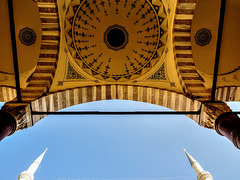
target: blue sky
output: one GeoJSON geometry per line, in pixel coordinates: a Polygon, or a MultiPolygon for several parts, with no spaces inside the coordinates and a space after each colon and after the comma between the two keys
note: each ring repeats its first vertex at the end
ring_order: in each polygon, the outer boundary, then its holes
{"type": "MultiPolygon", "coordinates": [[[[34,160],[47,148],[49,148],[39,168],[35,174],[35,180],[45,180],[49,179],[64,180],[88,178],[149,178],[160,177],[157,179],[180,179],[191,180],[196,179],[196,175],[189,163],[183,150],[184,147],[202,166],[206,170],[210,172],[215,180],[235,180],[239,179],[240,156],[240,151],[227,139],[219,135],[214,131],[199,126],[190,119],[184,116],[168,115],[162,116],[145,116],[141,115],[129,116],[124,115],[120,116],[72,116],[49,116],[43,119],[29,129],[18,131],[13,135],[0,142],[0,180],[16,180],[21,172],[27,169],[34,160]],[[162,178],[164,177],[174,177],[172,178],[162,178]]],[[[162,107],[145,103],[119,100],[109,100],[82,104],[65,109],[66,110],[129,110],[167,110],[162,107]]],[[[232,110],[240,110],[240,103],[231,103],[232,110]]]]}

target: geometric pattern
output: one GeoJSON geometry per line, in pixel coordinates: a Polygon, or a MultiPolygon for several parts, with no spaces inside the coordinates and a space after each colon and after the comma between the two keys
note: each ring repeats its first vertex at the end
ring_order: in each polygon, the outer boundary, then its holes
{"type": "Polygon", "coordinates": [[[212,37],[211,32],[211,31],[205,28],[203,28],[201,29],[196,32],[195,39],[196,44],[201,45],[199,46],[204,46],[210,43],[212,37]]]}
{"type": "Polygon", "coordinates": [[[19,36],[18,36],[22,44],[27,45],[25,46],[29,46],[35,43],[37,37],[34,31],[35,30],[30,29],[32,28],[24,27],[26,28],[21,29],[19,33],[19,36]]]}
{"type": "Polygon", "coordinates": [[[165,67],[164,62],[161,67],[151,76],[147,79],[156,80],[168,80],[166,78],[165,71],[165,67]]]}
{"type": "Polygon", "coordinates": [[[86,79],[78,73],[68,61],[68,66],[67,75],[66,79],[86,79]]]}
{"type": "Polygon", "coordinates": [[[68,48],[70,53],[74,60],[79,66],[75,68],[80,68],[92,76],[98,79],[112,82],[121,81],[127,81],[138,78],[150,70],[160,59],[167,40],[167,17],[165,8],[161,0],[138,0],[108,1],[72,0],[67,9],[65,19],[65,35],[68,48]],[[122,32],[124,32],[126,39],[124,44],[118,48],[110,48],[106,42],[106,32],[108,28],[114,26],[121,27],[122,32]]]}
{"type": "MultiPolygon", "coordinates": [[[[104,34],[104,41],[108,48],[113,50],[117,51],[122,49],[127,45],[129,37],[128,33],[124,27],[116,24],[115,25],[109,26],[104,34]],[[111,40],[109,37],[110,31],[114,31],[112,30],[117,30],[121,32],[122,32],[123,36],[118,37],[125,41],[121,42],[118,46],[112,46],[109,42],[109,40],[111,40]]],[[[118,34],[115,35],[122,35],[118,33],[118,34]]],[[[113,42],[114,44],[114,41],[113,42]]]]}

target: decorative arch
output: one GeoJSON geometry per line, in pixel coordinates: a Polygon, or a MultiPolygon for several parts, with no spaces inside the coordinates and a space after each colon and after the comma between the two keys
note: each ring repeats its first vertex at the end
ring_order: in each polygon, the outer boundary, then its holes
{"type": "MultiPolygon", "coordinates": [[[[198,100],[193,100],[181,94],[160,89],[156,88],[137,86],[125,85],[99,85],[97,86],[91,86],[72,89],[59,92],[53,93],[31,102],[32,110],[35,111],[53,111],[55,112],[64,108],[83,103],[95,101],[115,99],[138,101],[158,105],[177,111],[195,111],[199,110],[201,104],[198,100]]],[[[33,124],[34,124],[47,115],[33,115],[33,124]]],[[[186,115],[197,123],[199,123],[199,115],[186,115]]]]}
{"type": "MultiPolygon", "coordinates": [[[[28,77],[26,81],[27,85],[25,89],[21,89],[22,100],[25,102],[30,102],[42,96],[46,92],[47,92],[51,84],[54,77],[57,66],[58,57],[60,42],[60,29],[58,13],[57,0],[35,0],[38,11],[40,17],[41,25],[41,29],[42,33],[40,37],[41,41],[40,53],[38,57],[38,61],[36,65],[35,71],[28,77]]],[[[0,101],[6,102],[11,101],[17,101],[16,95],[16,91],[15,87],[0,87],[0,101]]]]}
{"type": "Polygon", "coordinates": [[[202,81],[202,79],[199,75],[196,69],[193,59],[191,41],[191,29],[194,12],[198,0],[178,0],[177,3],[173,29],[173,39],[175,59],[176,67],[178,72],[178,76],[183,89],[185,93],[190,95],[201,101],[206,101],[210,99],[211,92],[206,89],[202,81]]]}
{"type": "Polygon", "coordinates": [[[47,92],[52,83],[55,73],[57,66],[59,50],[60,42],[60,29],[58,13],[57,0],[36,0],[37,5],[39,10],[40,20],[41,20],[42,28],[41,47],[38,62],[35,70],[33,74],[29,78],[29,82],[27,86],[24,90],[21,90],[22,98],[23,102],[30,102],[38,98],[43,94],[47,92]]]}

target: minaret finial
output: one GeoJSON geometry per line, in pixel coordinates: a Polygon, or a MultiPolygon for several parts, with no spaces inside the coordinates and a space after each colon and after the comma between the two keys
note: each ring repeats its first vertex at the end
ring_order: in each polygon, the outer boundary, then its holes
{"type": "Polygon", "coordinates": [[[185,152],[189,161],[191,165],[195,162],[197,161],[184,149],[185,152]]]}
{"type": "Polygon", "coordinates": [[[198,176],[197,177],[198,180],[213,180],[211,174],[208,172],[203,170],[203,169],[199,163],[184,149],[184,150],[191,165],[193,169],[194,169],[198,176]]]}
{"type": "Polygon", "coordinates": [[[33,162],[27,170],[28,171],[23,171],[19,176],[18,180],[33,180],[34,178],[34,174],[38,168],[41,163],[42,160],[47,150],[47,147],[44,152],[33,162]]]}

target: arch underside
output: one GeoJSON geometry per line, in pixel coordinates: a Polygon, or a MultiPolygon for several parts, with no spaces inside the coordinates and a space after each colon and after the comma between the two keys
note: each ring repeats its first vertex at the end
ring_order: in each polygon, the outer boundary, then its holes
{"type": "MultiPolygon", "coordinates": [[[[177,111],[199,111],[201,104],[199,101],[193,100],[181,94],[160,89],[156,88],[137,86],[119,85],[100,85],[98,86],[93,86],[77,88],[64,91],[58,92],[48,95],[36,100],[31,103],[32,109],[34,111],[51,111],[55,112],[65,108],[83,103],[104,100],[111,100],[115,99],[124,100],[129,100],[149,103],[161,106],[177,111]]],[[[34,124],[46,116],[47,115],[33,115],[33,124],[34,124]]],[[[199,115],[187,115],[187,117],[192,118],[197,124],[199,121],[199,115]]]]}
{"type": "Polygon", "coordinates": [[[0,102],[6,102],[10,101],[15,98],[17,93],[16,94],[16,89],[9,87],[0,87],[0,102]]]}
{"type": "Polygon", "coordinates": [[[216,93],[216,98],[221,101],[225,102],[232,101],[240,101],[240,87],[232,86],[228,86],[226,87],[221,87],[217,88],[216,93]]]}
{"type": "MultiPolygon", "coordinates": [[[[28,84],[25,89],[21,89],[21,94],[23,102],[29,102],[33,101],[42,96],[46,92],[47,92],[51,84],[54,77],[57,66],[59,50],[60,42],[60,30],[58,12],[57,4],[56,0],[46,1],[40,0],[36,0],[39,12],[42,28],[42,32],[40,53],[38,58],[38,62],[35,70],[29,78],[28,84]]],[[[16,91],[15,87],[0,87],[0,101],[2,102],[17,101],[16,95],[16,91]]]]}

